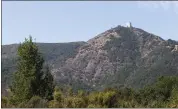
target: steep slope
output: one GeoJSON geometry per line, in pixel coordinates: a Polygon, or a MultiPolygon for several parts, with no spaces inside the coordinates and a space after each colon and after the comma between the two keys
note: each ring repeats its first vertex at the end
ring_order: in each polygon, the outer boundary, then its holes
{"type": "MultiPolygon", "coordinates": [[[[100,34],[86,42],[75,43],[57,44],[39,44],[39,47],[42,52],[47,63],[53,66],[51,70],[55,78],[56,82],[60,85],[71,85],[75,89],[81,89],[90,90],[92,89],[101,90],[106,87],[121,87],[125,86],[129,87],[138,88],[142,87],[147,84],[150,84],[154,82],[156,78],[162,75],[178,75],[178,42],[171,40],[165,40],[153,34],[147,32],[139,28],[131,27],[130,28],[121,26],[117,26],[100,34]]],[[[8,45],[2,47],[2,64],[3,72],[9,72],[9,76],[13,70],[9,70],[15,68],[15,57],[16,49],[17,45],[8,45]],[[9,49],[8,46],[12,46],[9,49]]],[[[3,73],[6,75],[2,76],[3,83],[7,84],[6,77],[7,73],[3,73]]]]}
{"type": "Polygon", "coordinates": [[[163,75],[178,75],[178,66],[177,68],[178,60],[178,52],[174,49],[178,43],[178,42],[174,41],[170,45],[170,40],[166,41],[159,37],[155,35],[148,33],[143,30],[136,28],[129,28],[118,26],[107,31],[101,34],[90,40],[84,45],[80,48],[77,54],[74,58],[68,59],[64,67],[59,67],[57,73],[56,80],[61,80],[60,82],[64,81],[71,84],[75,85],[75,81],[79,81],[87,86],[96,89],[102,89],[106,87],[121,87],[119,86],[136,87],[134,88],[142,87],[146,84],[153,83],[158,76],[163,75]]]}

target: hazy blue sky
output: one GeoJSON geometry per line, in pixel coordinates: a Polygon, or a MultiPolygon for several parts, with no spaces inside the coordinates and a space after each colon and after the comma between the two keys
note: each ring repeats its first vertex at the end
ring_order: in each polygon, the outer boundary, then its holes
{"type": "Polygon", "coordinates": [[[131,21],[134,27],[141,28],[147,31],[155,34],[160,36],[165,39],[172,38],[170,39],[178,40],[178,2],[138,2],[134,1],[130,2],[112,1],[102,2],[92,1],[85,2],[69,1],[63,2],[65,1],[51,2],[47,1],[39,2],[8,2],[2,1],[2,43],[7,44],[18,43],[23,41],[25,37],[31,35],[35,38],[37,42],[61,42],[82,41],[86,41],[91,38],[102,32],[118,25],[124,25],[127,21],[131,21]]]}

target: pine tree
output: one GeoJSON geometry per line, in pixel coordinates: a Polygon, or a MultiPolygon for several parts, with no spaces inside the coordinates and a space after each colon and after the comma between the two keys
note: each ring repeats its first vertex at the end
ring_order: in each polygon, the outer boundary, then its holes
{"type": "MultiPolygon", "coordinates": [[[[48,92],[48,89],[45,90],[42,89],[47,86],[46,84],[52,84],[53,83],[53,79],[50,80],[52,81],[46,81],[46,79],[49,74],[45,76],[43,75],[45,74],[42,69],[43,69],[43,65],[44,61],[40,53],[36,44],[32,42],[32,38],[30,35],[29,39],[25,39],[25,42],[21,43],[18,49],[18,54],[19,58],[18,63],[17,72],[14,73],[14,77],[12,85],[11,90],[13,94],[13,101],[17,103],[20,103],[29,99],[34,96],[39,96],[43,98],[45,98],[46,95],[44,93],[48,92]],[[51,82],[52,83],[47,83],[47,82],[51,82]]],[[[51,85],[51,87],[49,88],[50,92],[52,90],[53,86],[51,85]]],[[[52,78],[51,76],[50,78],[52,78]]],[[[49,92],[48,94],[50,94],[49,92]]]]}

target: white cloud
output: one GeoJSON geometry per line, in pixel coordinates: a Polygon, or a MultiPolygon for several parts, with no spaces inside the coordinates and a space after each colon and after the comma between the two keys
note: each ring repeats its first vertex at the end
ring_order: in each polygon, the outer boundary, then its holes
{"type": "Polygon", "coordinates": [[[178,13],[178,1],[138,1],[137,4],[139,8],[146,8],[153,11],[156,9],[160,9],[161,8],[165,10],[166,11],[170,10],[176,13],[177,15],[178,13]]]}

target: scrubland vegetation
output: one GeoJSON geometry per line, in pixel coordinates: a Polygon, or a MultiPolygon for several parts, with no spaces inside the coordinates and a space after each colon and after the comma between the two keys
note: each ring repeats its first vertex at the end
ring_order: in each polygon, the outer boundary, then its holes
{"type": "Polygon", "coordinates": [[[54,82],[53,77],[50,72],[48,65],[44,65],[44,61],[43,58],[39,52],[36,44],[32,42],[32,37],[25,40],[25,42],[20,45],[18,49],[18,55],[19,57],[17,71],[14,73],[12,85],[8,90],[8,96],[3,96],[1,106],[3,108],[14,108],[18,107],[29,108],[84,108],[144,108],[150,107],[153,108],[178,108],[178,76],[163,76],[158,78],[157,82],[149,86],[147,86],[141,89],[135,89],[123,87],[124,88],[106,88],[105,90],[97,91],[87,91],[83,90],[73,91],[72,88],[56,86],[54,82]]]}

